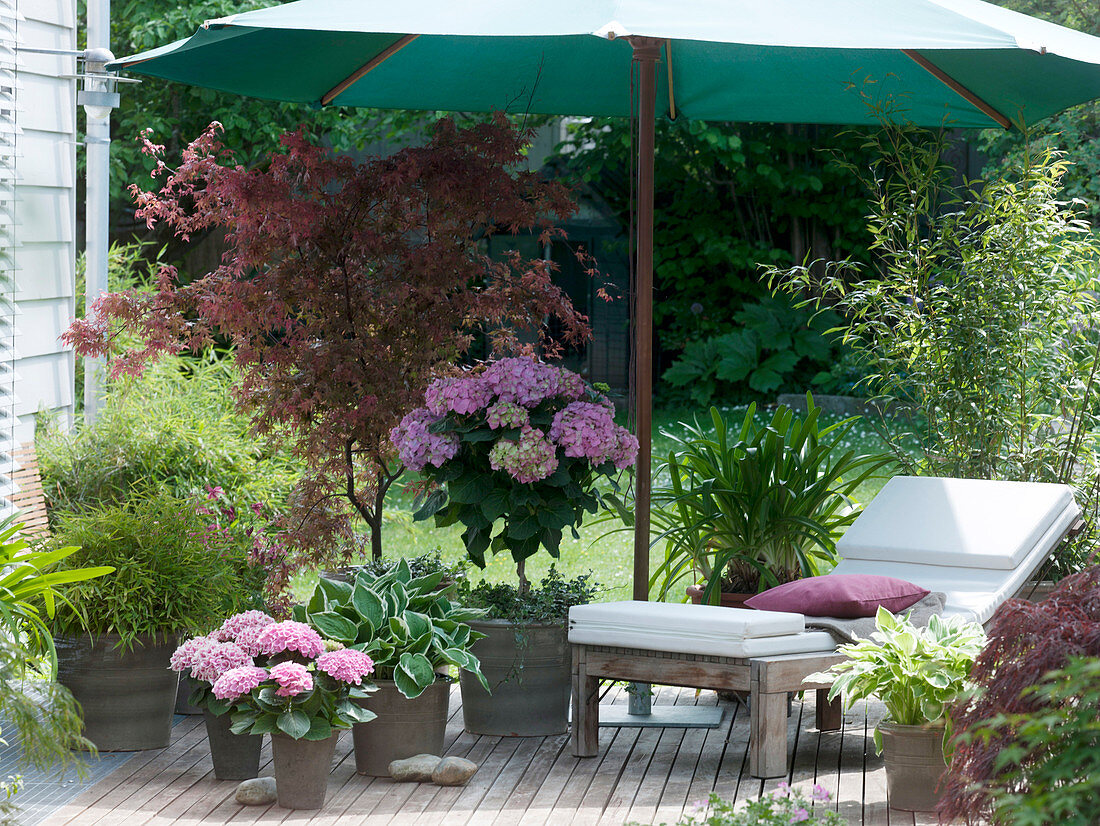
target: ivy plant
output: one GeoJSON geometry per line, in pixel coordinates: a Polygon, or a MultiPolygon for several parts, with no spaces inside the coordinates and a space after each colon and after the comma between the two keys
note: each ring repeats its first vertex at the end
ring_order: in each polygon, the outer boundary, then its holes
{"type": "Polygon", "coordinates": [[[382,574],[360,569],[352,584],[321,578],[307,604],[293,607],[294,619],[311,625],[323,636],[367,653],[374,662],[374,679],[393,680],[398,690],[409,699],[415,698],[436,681],[438,670],[455,666],[472,674],[489,690],[476,656],[470,653],[470,645],[485,636],[471,629],[466,621],[484,616],[484,611],[461,606],[450,600],[455,584],[444,586],[444,570],[413,578],[408,562],[402,559],[382,574]]]}

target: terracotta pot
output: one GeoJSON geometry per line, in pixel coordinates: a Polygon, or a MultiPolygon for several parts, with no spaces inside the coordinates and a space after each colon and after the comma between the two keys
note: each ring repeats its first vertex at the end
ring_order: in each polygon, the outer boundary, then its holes
{"type": "Polygon", "coordinates": [[[502,736],[545,736],[565,733],[568,729],[568,715],[571,692],[571,655],[565,623],[517,625],[501,620],[479,620],[468,622],[472,629],[488,635],[471,646],[471,653],[477,656],[492,693],[487,693],[476,678],[464,671],[459,674],[465,730],[475,734],[502,736]]]}
{"type": "Polygon", "coordinates": [[[934,811],[938,800],[937,787],[946,767],[943,751],[944,726],[917,726],[883,723],[878,726],[882,739],[887,782],[889,807],[905,811],[934,811]]]}
{"type": "Polygon", "coordinates": [[[219,717],[207,710],[203,710],[209,745],[216,779],[240,781],[257,777],[258,773],[263,735],[239,735],[231,732],[231,714],[227,712],[219,717]]]}
{"type": "Polygon", "coordinates": [[[450,684],[439,679],[417,697],[410,699],[401,694],[393,681],[374,680],[379,690],[366,699],[355,702],[378,715],[376,719],[366,723],[358,723],[353,726],[354,749],[357,774],[379,777],[389,776],[389,763],[419,754],[441,755],[444,744],[449,704],[450,684]]]}
{"type": "Polygon", "coordinates": [[[84,735],[101,751],[130,751],[163,748],[169,745],[179,674],[170,670],[170,658],[176,646],[175,638],[139,637],[130,651],[118,648],[119,637],[110,633],[98,636],[59,637],[55,640],[58,660],[57,681],[70,690],[81,706],[84,724],[84,735]]]}
{"type": "Polygon", "coordinates": [[[314,741],[302,739],[296,740],[280,733],[271,734],[272,753],[278,805],[284,808],[314,810],[323,808],[336,745],[339,735],[338,730],[327,739],[314,741]]]}
{"type": "MultiPolygon", "coordinates": [[[[720,592],[720,605],[723,607],[742,608],[749,608],[743,603],[757,594],[753,593],[744,593],[720,592]]],[[[686,591],[693,604],[702,604],[705,586],[701,585],[693,585],[687,587],[686,591]]]]}

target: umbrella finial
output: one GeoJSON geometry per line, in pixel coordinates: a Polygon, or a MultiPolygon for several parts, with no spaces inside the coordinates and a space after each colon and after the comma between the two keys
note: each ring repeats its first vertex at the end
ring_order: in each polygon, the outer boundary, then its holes
{"type": "Polygon", "coordinates": [[[599,37],[610,40],[614,40],[618,38],[630,36],[631,32],[620,23],[613,20],[596,30],[594,34],[599,37]]]}

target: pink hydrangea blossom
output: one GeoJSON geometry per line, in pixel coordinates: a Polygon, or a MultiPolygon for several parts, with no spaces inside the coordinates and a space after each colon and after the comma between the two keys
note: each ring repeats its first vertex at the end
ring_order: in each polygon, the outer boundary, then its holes
{"type": "Polygon", "coordinates": [[[250,692],[268,678],[267,670],[259,667],[246,665],[228,670],[215,681],[212,688],[212,692],[217,699],[233,701],[250,692]]]}
{"type": "Polygon", "coordinates": [[[529,421],[529,413],[526,409],[512,402],[498,401],[488,408],[486,412],[486,421],[491,429],[498,429],[520,427],[529,421]]]}
{"type": "Polygon", "coordinates": [[[252,658],[239,646],[232,642],[216,642],[198,650],[191,670],[192,676],[196,679],[211,683],[215,682],[221,675],[232,669],[248,665],[254,665],[252,658]]]}
{"type": "Polygon", "coordinates": [[[194,668],[196,659],[202,650],[216,644],[217,640],[211,636],[200,636],[188,640],[176,648],[170,659],[170,668],[175,671],[184,672],[194,668]]]}
{"type": "Polygon", "coordinates": [[[312,676],[304,665],[292,662],[282,662],[270,668],[270,675],[279,686],[275,693],[279,696],[286,697],[292,697],[298,694],[311,690],[314,684],[312,676]]]}
{"type": "Polygon", "coordinates": [[[374,664],[372,660],[366,653],[353,649],[341,649],[322,654],[316,661],[318,668],[337,680],[351,684],[359,685],[364,677],[372,673],[374,669],[374,664]]]}
{"type": "Polygon", "coordinates": [[[467,376],[463,377],[446,377],[435,380],[426,390],[425,399],[428,411],[439,418],[450,411],[462,415],[472,414],[485,408],[492,398],[493,392],[492,388],[481,376],[467,376]]]}
{"type": "Polygon", "coordinates": [[[243,628],[237,632],[235,640],[236,644],[250,656],[255,657],[263,655],[265,653],[261,648],[259,644],[259,638],[267,626],[265,625],[251,625],[243,628]]]}
{"type": "Polygon", "coordinates": [[[563,448],[566,456],[572,458],[586,458],[596,466],[609,460],[619,446],[619,428],[614,422],[608,409],[604,405],[587,402],[573,402],[555,414],[549,434],[551,440],[563,448]]]}
{"type": "Polygon", "coordinates": [[[309,626],[303,623],[288,620],[265,626],[257,638],[256,643],[262,653],[272,655],[290,652],[294,652],[311,659],[315,658],[324,651],[324,643],[319,634],[309,626]]]}
{"type": "Polygon", "coordinates": [[[255,627],[262,627],[277,622],[274,618],[262,611],[256,610],[245,611],[225,620],[221,626],[215,634],[221,641],[236,642],[238,636],[243,630],[255,627]]]}
{"type": "Polygon", "coordinates": [[[556,395],[563,398],[573,400],[578,400],[584,397],[587,390],[587,386],[583,378],[579,375],[571,371],[561,367],[558,372],[558,383],[556,395]]]}
{"type": "Polygon", "coordinates": [[[638,438],[624,429],[620,427],[618,443],[610,458],[616,468],[621,470],[634,465],[636,461],[639,447],[638,438]]]}
{"type": "Polygon", "coordinates": [[[543,401],[557,395],[562,385],[561,369],[544,364],[531,358],[521,357],[501,359],[490,364],[483,374],[483,378],[498,400],[518,404],[524,407],[533,408],[543,401]]]}
{"type": "Polygon", "coordinates": [[[521,483],[529,483],[539,481],[549,476],[557,469],[558,463],[555,446],[547,440],[543,431],[526,425],[522,430],[518,441],[502,439],[492,446],[489,452],[490,466],[495,470],[503,470],[521,483]]]}
{"type": "Polygon", "coordinates": [[[397,449],[401,460],[410,470],[419,471],[429,464],[438,467],[457,454],[459,446],[458,438],[453,434],[437,434],[429,431],[429,426],[442,418],[433,414],[426,408],[419,408],[407,414],[391,432],[391,441],[397,449]]]}

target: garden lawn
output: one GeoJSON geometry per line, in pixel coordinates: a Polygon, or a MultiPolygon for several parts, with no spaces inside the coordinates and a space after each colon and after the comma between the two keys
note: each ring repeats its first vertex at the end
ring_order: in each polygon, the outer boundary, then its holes
{"type": "MultiPolygon", "coordinates": [[[[574,539],[567,531],[562,540],[557,567],[567,578],[591,572],[604,589],[599,597],[601,601],[629,599],[632,593],[633,533],[618,521],[599,515],[589,515],[579,530],[579,539],[574,539]]],[[[412,496],[401,491],[394,491],[383,533],[386,556],[409,557],[440,550],[445,561],[456,562],[465,558],[460,525],[439,530],[431,520],[416,523],[412,519],[412,496]]],[[[658,410],[654,416],[653,455],[654,471],[674,444],[666,433],[682,434],[682,420],[699,414],[694,410],[658,410]]],[[[471,581],[515,582],[515,568],[510,556],[503,554],[489,558],[485,571],[470,567],[471,581]]],[[[844,446],[861,453],[882,452],[886,447],[869,423],[860,420],[849,434],[844,446]]],[[[528,560],[527,575],[535,583],[555,561],[543,551],[528,560]]],[[[857,500],[865,505],[877,494],[888,477],[869,479],[858,489],[857,500]]],[[[303,575],[295,584],[294,592],[300,597],[312,590],[317,575],[303,575]]],[[[741,422],[745,411],[745,405],[720,408],[731,422],[741,422]]],[[[651,570],[655,570],[663,560],[663,551],[659,547],[651,550],[651,570]]],[[[843,417],[822,414],[822,427],[838,421],[843,417]]],[[[763,422],[765,415],[759,411],[757,417],[763,422]]]]}

